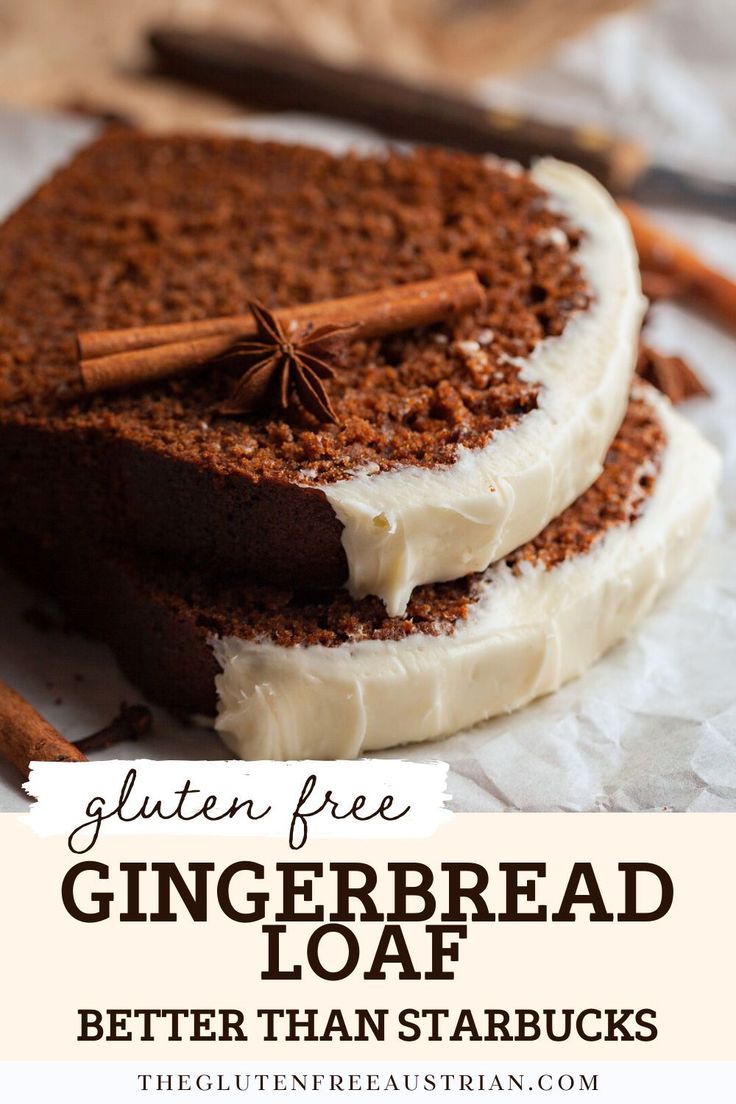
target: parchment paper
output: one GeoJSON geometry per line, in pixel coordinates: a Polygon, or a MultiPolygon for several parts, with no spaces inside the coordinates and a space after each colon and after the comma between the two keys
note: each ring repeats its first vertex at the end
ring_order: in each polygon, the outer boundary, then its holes
{"type": "MultiPolygon", "coordinates": [[[[725,477],[718,511],[694,573],[665,598],[632,639],[616,648],[584,677],[515,715],[504,717],[436,744],[384,753],[387,757],[423,761],[441,758],[450,764],[448,787],[457,811],[546,810],[736,810],[736,363],[736,342],[702,322],[670,307],[656,310],[651,330],[660,348],[685,353],[714,390],[714,399],[693,402],[685,409],[725,454],[725,477]]],[[[56,629],[41,631],[27,620],[28,609],[54,608],[7,576],[0,576],[0,676],[15,686],[72,740],[108,723],[121,701],[141,701],[141,694],[124,680],[107,648],[56,629]]],[[[0,110],[0,217],[58,161],[92,132],[89,124],[58,117],[25,116],[0,110]]],[[[154,731],[146,740],[97,754],[109,758],[226,758],[225,750],[211,731],[183,726],[156,709],[154,731]]],[[[725,269],[734,268],[736,227],[704,218],[669,214],[663,218],[725,269]]],[[[13,771],[0,765],[0,811],[21,810],[26,806],[13,771]]],[[[262,127],[288,136],[325,137],[325,128],[318,121],[293,118],[275,126],[269,119],[262,127]]]]}

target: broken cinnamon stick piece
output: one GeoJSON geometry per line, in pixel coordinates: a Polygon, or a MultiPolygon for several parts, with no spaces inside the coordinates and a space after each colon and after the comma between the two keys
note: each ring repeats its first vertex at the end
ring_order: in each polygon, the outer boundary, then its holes
{"type": "Polygon", "coordinates": [[[86,756],[72,744],[63,738],[58,731],[35,710],[33,706],[7,684],[0,680],[0,755],[12,764],[27,778],[29,773],[29,766],[32,761],[65,762],[86,762],[86,756]]]}
{"type": "MultiPolygon", "coordinates": [[[[86,391],[94,393],[162,379],[197,370],[210,360],[227,352],[237,340],[249,340],[257,335],[253,315],[249,314],[181,323],[138,327],[115,331],[96,331],[78,335],[81,378],[86,391]]],[[[296,334],[323,326],[352,326],[351,340],[378,337],[438,322],[454,314],[471,310],[482,304],[484,291],[474,271],[467,270],[429,280],[382,289],[363,294],[273,310],[284,331],[296,334]]]]}
{"type": "Polygon", "coordinates": [[[649,269],[641,269],[642,291],[651,304],[656,302],[677,300],[682,293],[681,282],[676,275],[657,272],[649,269]]]}
{"type": "MultiPolygon", "coordinates": [[[[704,263],[688,245],[651,222],[646,214],[635,204],[625,201],[619,203],[630,223],[639,255],[642,272],[648,274],[671,279],[669,289],[673,298],[706,314],[722,326],[736,332],[736,282],[704,263]]],[[[661,291],[666,287],[663,281],[653,284],[661,291]]]]}

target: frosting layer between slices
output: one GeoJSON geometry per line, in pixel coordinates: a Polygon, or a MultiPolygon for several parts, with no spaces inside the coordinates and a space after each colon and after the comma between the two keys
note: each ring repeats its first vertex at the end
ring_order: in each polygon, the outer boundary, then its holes
{"type": "Polygon", "coordinates": [[[634,523],[611,528],[593,549],[546,570],[542,562],[515,568],[499,563],[482,577],[482,593],[465,621],[457,623],[452,634],[435,636],[417,633],[400,640],[369,640],[329,648],[322,645],[286,647],[228,637],[213,643],[222,672],[217,681],[220,701],[216,726],[227,745],[240,757],[286,759],[355,757],[364,751],[442,737],[493,715],[519,707],[581,673],[648,611],[665,586],[688,566],[713,500],[721,462],[712,447],[660,397],[647,388],[644,393],[665,429],[667,442],[654,488],[634,523]]]}
{"type": "Polygon", "coordinates": [[[610,442],[623,418],[636,358],[643,308],[637,257],[627,222],[607,192],[583,170],[546,158],[531,171],[532,178],[585,235],[576,259],[596,298],[587,310],[570,319],[561,336],[544,340],[523,365],[521,378],[541,384],[538,406],[510,428],[497,432],[488,446],[475,450],[461,449],[454,465],[435,469],[408,467],[376,474],[360,474],[322,488],[344,528],[342,539],[349,567],[348,589],[356,599],[372,593],[383,599],[391,617],[402,614],[413,588],[421,583],[448,580],[483,569],[535,535],[595,480],[610,442]]]}

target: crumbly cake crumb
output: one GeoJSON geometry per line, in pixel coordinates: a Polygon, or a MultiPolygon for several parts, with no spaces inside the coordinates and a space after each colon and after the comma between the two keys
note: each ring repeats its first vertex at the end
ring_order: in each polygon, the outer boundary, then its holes
{"type": "Polygon", "coordinates": [[[537,385],[520,380],[515,358],[528,356],[540,339],[561,333],[572,315],[588,306],[591,296],[575,260],[581,233],[547,206],[544,193],[529,178],[465,154],[435,150],[337,158],[315,149],[210,137],[156,137],[120,132],[94,144],[14,215],[0,231],[0,390],[5,399],[0,418],[108,436],[222,473],[328,483],[369,464],[382,471],[403,464],[430,466],[452,462],[460,445],[476,449],[537,405],[537,385]],[[474,269],[487,292],[483,308],[444,325],[351,345],[330,392],[340,425],[322,425],[296,405],[285,420],[221,417],[215,409],[231,391],[238,370],[219,365],[198,375],[65,406],[54,395],[76,375],[74,337],[78,331],[242,313],[250,297],[278,307],[346,295],[468,268],[474,269]]]}

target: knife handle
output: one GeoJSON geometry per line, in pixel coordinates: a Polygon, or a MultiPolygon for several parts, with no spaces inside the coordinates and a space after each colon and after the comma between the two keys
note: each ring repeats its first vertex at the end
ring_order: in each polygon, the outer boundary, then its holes
{"type": "Polygon", "coordinates": [[[598,125],[559,126],[539,121],[517,113],[489,109],[486,113],[488,133],[494,145],[494,151],[501,151],[500,155],[528,164],[537,156],[548,155],[577,164],[599,179],[609,190],[617,194],[627,194],[648,165],[649,160],[642,146],[633,141],[617,138],[598,125]]]}
{"type": "Polygon", "coordinates": [[[149,32],[149,41],[160,71],[260,108],[314,112],[366,125],[397,139],[448,146],[478,153],[491,153],[527,164],[536,156],[549,155],[581,165],[616,193],[627,193],[647,165],[647,156],[638,144],[613,137],[599,128],[556,126],[511,113],[495,111],[444,90],[416,86],[375,71],[337,67],[278,46],[215,32],[196,32],[175,28],[159,28],[149,32]]]}

